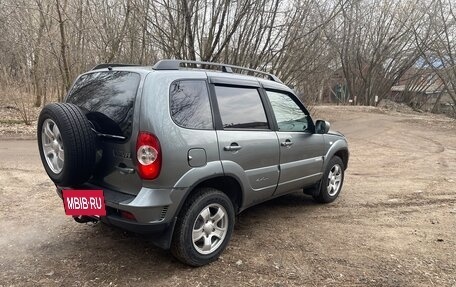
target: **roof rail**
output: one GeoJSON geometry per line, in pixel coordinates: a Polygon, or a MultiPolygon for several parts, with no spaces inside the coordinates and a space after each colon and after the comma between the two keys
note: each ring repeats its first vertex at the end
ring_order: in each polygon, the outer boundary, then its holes
{"type": "Polygon", "coordinates": [[[234,65],[225,64],[199,61],[183,60],[175,60],[168,59],[164,60],[159,60],[152,68],[155,70],[178,70],[185,67],[183,67],[182,64],[189,64],[185,68],[195,68],[199,65],[201,69],[207,69],[203,66],[212,66],[221,67],[222,72],[230,73],[234,73],[233,69],[243,70],[251,73],[255,73],[265,75],[270,80],[277,82],[282,83],[279,78],[272,74],[266,72],[234,65]]]}
{"type": "Polygon", "coordinates": [[[113,67],[122,67],[139,66],[135,64],[130,64],[112,63],[102,63],[104,64],[99,64],[92,68],[92,70],[94,70],[113,67]]]}

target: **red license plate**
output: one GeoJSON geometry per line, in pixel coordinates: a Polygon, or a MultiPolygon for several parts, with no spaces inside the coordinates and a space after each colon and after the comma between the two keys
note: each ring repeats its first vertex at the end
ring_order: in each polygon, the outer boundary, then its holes
{"type": "Polygon", "coordinates": [[[106,216],[106,211],[103,190],[63,190],[63,198],[65,211],[66,215],[77,216],[106,216]]]}

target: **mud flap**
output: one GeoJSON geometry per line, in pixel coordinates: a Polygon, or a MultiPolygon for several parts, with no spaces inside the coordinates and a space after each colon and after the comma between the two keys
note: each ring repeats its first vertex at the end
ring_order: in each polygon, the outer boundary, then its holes
{"type": "Polygon", "coordinates": [[[171,243],[175,226],[177,220],[176,216],[171,223],[170,223],[168,228],[166,228],[164,232],[160,234],[155,235],[150,238],[153,245],[160,248],[165,250],[169,250],[171,246],[171,243]]]}
{"type": "Polygon", "coordinates": [[[306,188],[303,189],[304,194],[310,195],[314,197],[318,197],[319,194],[321,189],[321,179],[319,182],[310,187],[306,188]]]}

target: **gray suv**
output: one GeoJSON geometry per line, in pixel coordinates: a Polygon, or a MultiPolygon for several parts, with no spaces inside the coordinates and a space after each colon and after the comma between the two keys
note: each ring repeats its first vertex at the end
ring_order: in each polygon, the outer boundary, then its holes
{"type": "Polygon", "coordinates": [[[149,234],[157,246],[170,250],[180,261],[193,266],[200,266],[216,260],[227,245],[232,234],[236,214],[256,204],[302,189],[321,203],[334,202],[341,190],[349,157],[347,142],[343,135],[329,130],[329,123],[321,120],[314,122],[307,110],[292,90],[271,74],[236,66],[204,62],[173,60],[161,60],[152,67],[115,64],[102,64],[78,77],[66,96],[64,103],[56,103],[45,106],[39,117],[37,132],[40,155],[46,172],[56,185],[59,196],[63,198],[65,190],[85,191],[103,190],[103,215],[73,215],[77,222],[99,221],[133,232],[149,234]]]}

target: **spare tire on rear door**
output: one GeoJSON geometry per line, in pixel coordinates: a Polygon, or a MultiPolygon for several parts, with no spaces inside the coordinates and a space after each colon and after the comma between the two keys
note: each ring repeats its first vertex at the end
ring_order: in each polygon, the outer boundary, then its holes
{"type": "Polygon", "coordinates": [[[96,151],[96,135],[91,129],[90,123],[80,109],[75,105],[68,103],[54,103],[45,106],[41,112],[38,121],[37,132],[39,151],[43,165],[47,173],[54,183],[63,186],[72,186],[80,184],[87,181],[90,177],[93,171],[95,165],[96,151]]]}

